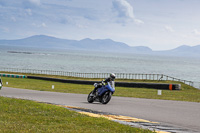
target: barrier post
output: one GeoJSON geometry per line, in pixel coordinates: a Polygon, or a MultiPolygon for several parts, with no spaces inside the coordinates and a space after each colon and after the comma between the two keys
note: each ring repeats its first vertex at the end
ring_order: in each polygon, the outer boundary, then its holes
{"type": "Polygon", "coordinates": [[[158,95],[162,95],[162,90],[158,90],[158,95]]]}
{"type": "Polygon", "coordinates": [[[170,90],[174,89],[172,88],[172,84],[169,84],[169,90],[170,90]]]}

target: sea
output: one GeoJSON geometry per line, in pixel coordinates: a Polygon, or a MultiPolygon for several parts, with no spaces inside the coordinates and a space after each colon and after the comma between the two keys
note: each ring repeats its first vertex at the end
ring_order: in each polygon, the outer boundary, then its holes
{"type": "Polygon", "coordinates": [[[163,74],[184,80],[188,80],[197,83],[195,88],[200,88],[200,57],[189,57],[167,56],[142,54],[120,53],[89,51],[70,50],[64,49],[54,49],[40,48],[26,47],[6,46],[0,45],[0,68],[9,68],[28,69],[47,70],[62,71],[69,72],[92,73],[117,73],[150,74],[163,74]]]}

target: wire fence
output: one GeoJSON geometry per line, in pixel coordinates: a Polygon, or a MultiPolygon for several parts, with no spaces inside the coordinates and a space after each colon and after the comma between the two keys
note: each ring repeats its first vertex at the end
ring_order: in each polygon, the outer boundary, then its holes
{"type": "MultiPolygon", "coordinates": [[[[111,74],[109,73],[88,73],[70,72],[61,71],[45,70],[27,69],[9,68],[0,68],[0,71],[5,72],[15,72],[31,74],[41,74],[52,75],[65,76],[72,77],[89,78],[106,78],[111,74]]],[[[124,79],[147,80],[163,80],[178,81],[194,87],[200,89],[200,83],[195,82],[186,80],[181,80],[183,79],[176,78],[162,74],[145,74],[127,73],[115,73],[117,79],[124,79]]]]}

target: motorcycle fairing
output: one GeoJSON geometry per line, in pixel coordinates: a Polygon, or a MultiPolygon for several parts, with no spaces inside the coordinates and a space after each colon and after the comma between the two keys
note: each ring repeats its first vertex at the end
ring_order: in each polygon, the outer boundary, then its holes
{"type": "Polygon", "coordinates": [[[115,92],[114,83],[114,81],[113,81],[110,83],[109,81],[107,85],[103,86],[100,88],[98,88],[98,95],[100,96],[106,92],[107,91],[111,91],[113,94],[115,92]]]}

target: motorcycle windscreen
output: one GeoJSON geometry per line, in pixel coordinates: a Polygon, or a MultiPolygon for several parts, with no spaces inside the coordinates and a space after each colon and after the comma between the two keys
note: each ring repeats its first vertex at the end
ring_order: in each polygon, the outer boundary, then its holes
{"type": "Polygon", "coordinates": [[[111,81],[111,87],[115,89],[115,82],[113,81],[111,81]]]}
{"type": "Polygon", "coordinates": [[[108,82],[107,88],[112,92],[116,91],[115,90],[115,82],[113,81],[109,81],[111,82],[108,82]]]}

